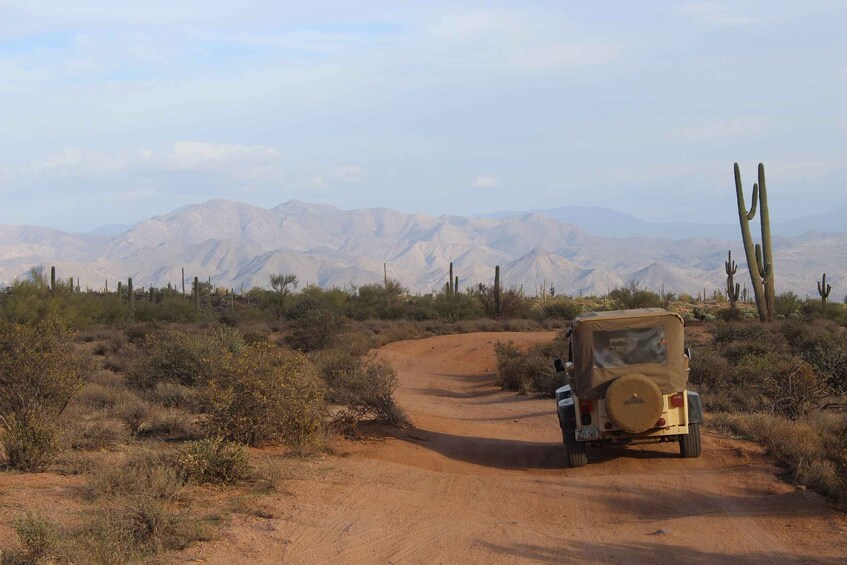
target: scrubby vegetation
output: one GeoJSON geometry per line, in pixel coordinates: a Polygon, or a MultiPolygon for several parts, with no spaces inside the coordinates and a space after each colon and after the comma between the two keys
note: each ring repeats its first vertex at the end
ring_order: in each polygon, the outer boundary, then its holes
{"type": "MultiPolygon", "coordinates": [[[[126,562],[208,538],[221,516],[200,511],[205,488],[276,490],[285,479],[278,459],[320,453],[331,433],[361,438],[366,420],[404,427],[408,419],[394,398],[398,376],[389,364],[369,355],[370,350],[392,341],[471,331],[526,331],[564,328],[567,320],[584,311],[665,304],[690,320],[717,320],[727,308],[725,301],[652,293],[633,284],[602,297],[527,296],[519,290],[479,285],[460,292],[454,287],[432,295],[412,296],[395,281],[346,290],[296,287],[291,277],[280,278],[270,290],[254,289],[240,297],[198,282],[198,300],[171,289],[121,289],[121,294],[86,292],[37,275],[0,296],[0,437],[3,466],[20,471],[52,470],[83,477],[87,520],[70,525],[23,513],[15,524],[19,542],[3,555],[9,562],[126,562]]],[[[732,317],[742,321],[717,324],[696,350],[691,379],[701,390],[718,424],[763,442],[792,469],[792,477],[828,494],[843,497],[845,457],[843,418],[834,417],[847,391],[845,313],[841,304],[820,305],[781,295],[776,310],[788,319],[780,326],[764,326],[743,321],[756,316],[750,304],[739,302],[732,317]]],[[[561,382],[550,361],[567,355],[567,342],[562,333],[551,343],[522,350],[509,343],[496,344],[500,384],[509,390],[550,395],[561,382]]]]}
{"type": "Polygon", "coordinates": [[[838,361],[847,358],[847,329],[829,320],[792,319],[779,324],[767,325],[749,322],[722,323],[713,327],[707,340],[694,349],[690,377],[691,385],[701,392],[711,423],[764,444],[773,455],[788,468],[787,477],[842,502],[847,502],[847,399],[844,387],[844,365],[838,361]]]}
{"type": "Polygon", "coordinates": [[[552,361],[556,358],[567,358],[568,341],[563,330],[557,336],[555,340],[547,344],[541,344],[532,346],[525,351],[521,350],[512,343],[495,343],[499,383],[503,388],[524,393],[536,392],[553,397],[556,389],[564,384],[564,378],[554,370],[552,361]]]}

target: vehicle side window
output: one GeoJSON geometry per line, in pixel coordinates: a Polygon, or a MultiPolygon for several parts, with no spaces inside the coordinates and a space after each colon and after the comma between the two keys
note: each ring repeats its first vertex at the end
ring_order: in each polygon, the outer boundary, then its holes
{"type": "Polygon", "coordinates": [[[631,329],[593,332],[593,367],[598,368],[605,368],[647,363],[665,365],[667,361],[667,342],[664,329],[660,327],[655,328],[631,329]]]}

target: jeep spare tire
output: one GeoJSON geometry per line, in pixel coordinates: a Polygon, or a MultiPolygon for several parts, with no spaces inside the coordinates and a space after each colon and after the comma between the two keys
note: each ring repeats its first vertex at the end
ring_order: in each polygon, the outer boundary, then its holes
{"type": "Polygon", "coordinates": [[[639,433],[654,427],[661,416],[663,409],[663,397],[657,385],[651,380],[642,374],[632,373],[620,377],[614,380],[608,388],[605,397],[606,411],[611,420],[619,429],[631,433],[639,433]]]}

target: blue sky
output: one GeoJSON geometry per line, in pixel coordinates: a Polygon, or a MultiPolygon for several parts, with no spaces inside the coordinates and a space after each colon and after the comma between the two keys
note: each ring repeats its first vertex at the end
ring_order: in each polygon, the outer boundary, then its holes
{"type": "Polygon", "coordinates": [[[772,216],[781,219],[847,207],[847,33],[847,2],[793,2],[352,2],[82,1],[0,1],[0,222],[85,229],[108,223],[128,223],[190,203],[221,197],[269,207],[293,198],[345,207],[390,207],[409,212],[468,214],[574,205],[607,206],[653,220],[735,221],[732,162],[741,162],[749,192],[759,160],[767,165],[772,216]]]}

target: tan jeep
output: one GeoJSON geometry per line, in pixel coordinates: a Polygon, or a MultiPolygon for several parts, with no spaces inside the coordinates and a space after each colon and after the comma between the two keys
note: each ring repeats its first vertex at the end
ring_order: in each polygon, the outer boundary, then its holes
{"type": "Polygon", "coordinates": [[[642,309],[585,313],[574,318],[570,331],[569,361],[566,365],[558,358],[555,363],[557,371],[567,373],[567,384],[556,391],[557,410],[569,465],[575,467],[587,464],[586,447],[589,443],[594,446],[678,441],[682,457],[698,457],[701,451],[700,432],[702,409],[699,394],[687,390],[689,351],[684,345],[684,322],[680,315],[658,308],[642,309]]]}

